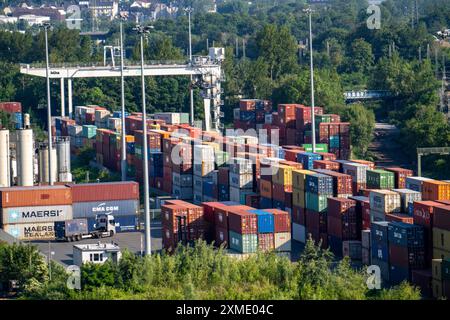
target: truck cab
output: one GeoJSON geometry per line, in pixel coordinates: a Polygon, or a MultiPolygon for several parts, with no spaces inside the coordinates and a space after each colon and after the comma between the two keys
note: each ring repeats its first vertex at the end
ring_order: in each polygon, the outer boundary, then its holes
{"type": "Polygon", "coordinates": [[[94,227],[96,231],[107,232],[111,236],[115,235],[116,231],[116,228],[114,216],[109,214],[99,214],[97,215],[96,216],[96,222],[94,226],[94,227]]]}

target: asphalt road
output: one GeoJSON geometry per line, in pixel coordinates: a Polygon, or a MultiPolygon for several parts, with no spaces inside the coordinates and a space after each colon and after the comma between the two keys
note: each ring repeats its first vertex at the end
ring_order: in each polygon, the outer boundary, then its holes
{"type": "MultiPolygon", "coordinates": [[[[140,253],[145,247],[145,236],[143,232],[127,232],[125,233],[119,233],[110,238],[96,239],[88,239],[76,242],[40,241],[33,241],[32,243],[38,246],[39,250],[45,255],[48,256],[49,251],[53,252],[52,259],[66,266],[71,265],[73,260],[72,258],[73,254],[73,244],[94,244],[99,242],[106,243],[110,243],[111,241],[119,245],[122,250],[127,249],[134,253],[140,253]]],[[[152,238],[151,245],[153,251],[161,250],[162,246],[161,235],[161,222],[152,222],[151,234],[152,238]]]]}

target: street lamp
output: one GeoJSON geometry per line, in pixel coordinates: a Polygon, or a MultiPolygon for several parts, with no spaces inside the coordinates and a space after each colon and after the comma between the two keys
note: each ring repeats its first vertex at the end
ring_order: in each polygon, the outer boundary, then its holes
{"type": "Polygon", "coordinates": [[[147,138],[146,108],[145,89],[144,64],[144,38],[150,33],[150,29],[153,29],[153,26],[146,26],[136,25],[136,27],[132,29],[139,34],[140,38],[141,64],[141,74],[142,96],[142,113],[143,135],[143,164],[144,186],[144,202],[145,224],[145,250],[146,255],[151,255],[151,244],[150,221],[149,187],[148,153],[147,138]]]}
{"type": "MultiPolygon", "coordinates": [[[[188,14],[189,35],[189,64],[192,68],[192,44],[191,23],[191,14],[193,10],[193,8],[192,7],[188,7],[184,9],[188,14]]],[[[190,75],[190,118],[191,126],[194,126],[194,98],[193,96],[192,75],[190,75]]]]}
{"type": "Polygon", "coordinates": [[[313,11],[311,7],[309,7],[303,10],[303,11],[309,14],[309,36],[310,58],[310,70],[311,92],[311,119],[312,141],[312,152],[316,152],[315,121],[315,114],[314,110],[315,106],[314,93],[314,82],[313,59],[312,36],[312,21],[311,16],[313,11]]]}
{"type": "Polygon", "coordinates": [[[120,69],[121,75],[121,128],[122,132],[121,137],[122,137],[121,146],[122,147],[121,154],[121,173],[122,181],[125,181],[127,177],[127,169],[126,148],[126,143],[125,136],[126,138],[125,113],[125,104],[124,81],[124,73],[123,75],[124,67],[124,60],[123,47],[124,49],[123,40],[123,22],[127,18],[123,15],[119,15],[120,23],[120,43],[121,65],[120,69]]]}
{"type": "Polygon", "coordinates": [[[50,92],[49,63],[48,40],[48,31],[51,27],[51,24],[49,22],[45,22],[40,25],[40,28],[44,29],[45,37],[46,62],[46,70],[47,92],[47,110],[48,132],[48,157],[49,179],[49,185],[53,185],[53,171],[52,166],[53,168],[52,159],[52,139],[51,116],[51,109],[50,92]]]}

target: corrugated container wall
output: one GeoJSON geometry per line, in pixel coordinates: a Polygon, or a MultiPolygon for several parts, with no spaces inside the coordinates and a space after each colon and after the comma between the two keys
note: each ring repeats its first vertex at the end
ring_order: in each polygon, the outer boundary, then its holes
{"type": "Polygon", "coordinates": [[[63,186],[53,186],[51,187],[47,186],[45,187],[24,187],[4,188],[0,188],[0,206],[3,208],[17,207],[34,206],[68,205],[72,203],[72,194],[70,188],[63,186]]]}
{"type": "Polygon", "coordinates": [[[113,182],[109,183],[104,183],[100,184],[96,183],[82,184],[72,184],[68,185],[72,191],[73,202],[91,202],[95,201],[118,200],[135,200],[139,199],[139,186],[137,182],[113,182]]]}

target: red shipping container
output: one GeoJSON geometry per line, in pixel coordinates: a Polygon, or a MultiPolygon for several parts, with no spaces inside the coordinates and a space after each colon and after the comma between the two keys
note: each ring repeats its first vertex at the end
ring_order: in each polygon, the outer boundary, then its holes
{"type": "Polygon", "coordinates": [[[255,110],[256,106],[256,100],[252,99],[242,99],[244,100],[240,100],[239,105],[240,110],[245,111],[250,111],[255,110]]]}
{"type": "Polygon", "coordinates": [[[433,217],[433,227],[434,227],[445,230],[450,231],[450,206],[438,206],[434,208],[433,217]]]}
{"type": "Polygon", "coordinates": [[[332,160],[336,160],[336,155],[332,153],[319,152],[315,152],[320,155],[321,155],[323,160],[331,161],[332,160]]]}
{"type": "Polygon", "coordinates": [[[214,210],[214,222],[216,226],[217,227],[221,227],[227,229],[228,229],[228,220],[229,212],[231,211],[235,211],[239,209],[244,210],[249,210],[253,209],[253,208],[243,205],[233,205],[231,206],[216,206],[214,210]]]}
{"type": "Polygon", "coordinates": [[[249,194],[247,195],[246,196],[246,204],[247,206],[255,208],[259,208],[260,198],[260,196],[256,194],[249,194]]]}
{"type": "Polygon", "coordinates": [[[0,188],[0,207],[5,208],[18,207],[37,206],[72,205],[73,197],[71,191],[67,186],[40,186],[38,187],[10,187],[0,188]]]}
{"type": "Polygon", "coordinates": [[[412,176],[413,176],[413,171],[408,169],[405,169],[397,167],[386,167],[385,170],[388,171],[393,172],[395,176],[395,187],[398,188],[406,188],[406,178],[412,176]]]}
{"type": "Polygon", "coordinates": [[[282,185],[274,183],[272,185],[272,198],[275,200],[283,202],[285,201],[285,192],[289,191],[289,190],[285,190],[290,188],[290,192],[291,190],[292,192],[292,186],[282,185]]]}
{"type": "Polygon", "coordinates": [[[305,217],[306,215],[306,226],[307,230],[311,229],[314,230],[318,230],[320,234],[321,233],[326,233],[327,231],[327,213],[325,212],[320,213],[312,210],[306,209],[305,212],[306,212],[305,217]]]}
{"type": "Polygon", "coordinates": [[[433,213],[435,208],[441,206],[443,206],[437,202],[431,201],[415,201],[413,204],[413,212],[414,224],[421,225],[425,227],[426,228],[432,228],[433,226],[433,213]]]}
{"type": "Polygon", "coordinates": [[[218,248],[219,247],[222,245],[226,248],[228,248],[228,244],[229,238],[228,233],[228,229],[227,229],[220,227],[216,227],[215,232],[215,244],[218,248]]]}
{"type": "Polygon", "coordinates": [[[139,184],[131,181],[125,182],[109,182],[98,184],[100,183],[74,184],[67,184],[71,188],[72,194],[73,202],[87,202],[100,201],[123,200],[139,200],[139,184]]]}
{"type": "Polygon", "coordinates": [[[271,199],[272,197],[272,184],[270,181],[264,180],[260,180],[260,184],[259,187],[261,196],[267,198],[271,199]]]}
{"type": "Polygon", "coordinates": [[[369,230],[371,225],[370,212],[370,202],[368,201],[363,201],[362,204],[362,230],[369,230]]]}
{"type": "Polygon", "coordinates": [[[203,202],[202,205],[204,213],[204,217],[206,221],[213,223],[214,223],[214,217],[216,209],[219,208],[227,207],[226,205],[220,202],[203,202]]]}
{"type": "Polygon", "coordinates": [[[338,163],[327,160],[314,160],[313,165],[314,169],[322,169],[335,171],[339,171],[339,165],[338,163]]]}
{"type": "Polygon", "coordinates": [[[397,245],[390,243],[389,246],[389,261],[391,265],[412,269],[422,269],[425,265],[425,253],[423,248],[410,248],[403,246],[397,245]]]}
{"type": "Polygon", "coordinates": [[[257,234],[257,218],[256,214],[246,212],[242,210],[234,210],[229,212],[228,217],[229,229],[238,233],[243,234],[257,234]]]}
{"type": "Polygon", "coordinates": [[[305,226],[306,220],[306,213],[304,208],[293,206],[292,211],[292,222],[295,223],[305,226]]]}
{"type": "Polygon", "coordinates": [[[270,212],[273,213],[274,217],[274,232],[276,233],[287,232],[291,232],[291,223],[289,213],[285,211],[277,209],[265,209],[264,211],[270,212]]]}
{"type": "Polygon", "coordinates": [[[297,170],[301,170],[303,169],[303,165],[300,163],[294,161],[282,160],[278,162],[280,165],[284,165],[292,167],[297,170]]]}
{"type": "Polygon", "coordinates": [[[272,233],[261,233],[259,234],[258,235],[258,247],[261,251],[266,252],[270,251],[274,249],[274,234],[272,233]]]}

